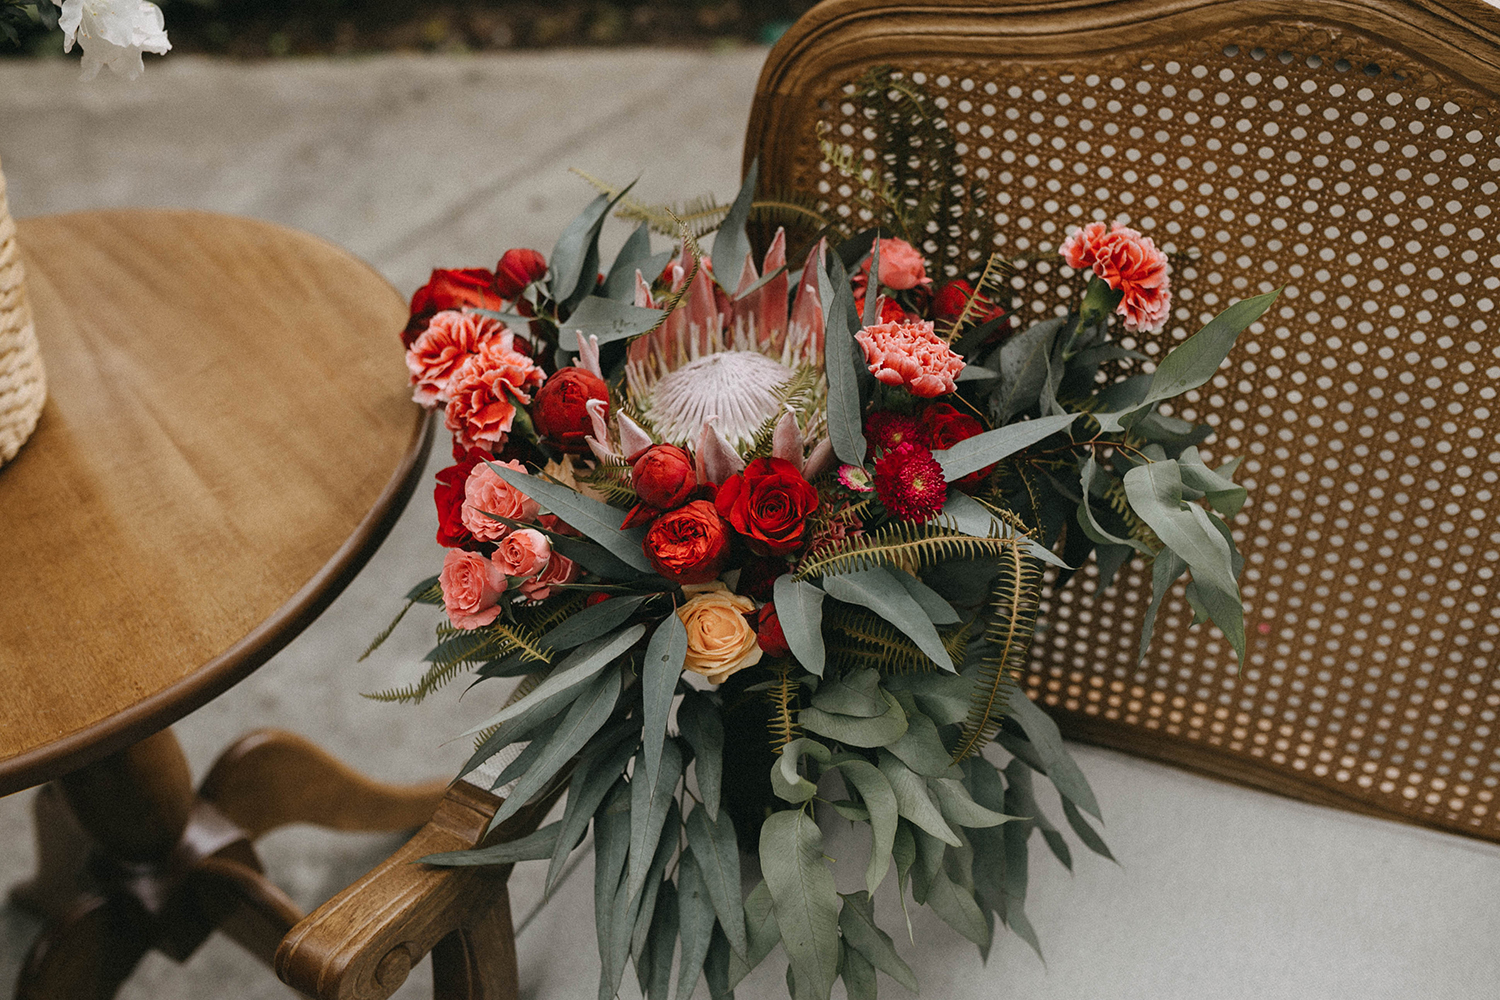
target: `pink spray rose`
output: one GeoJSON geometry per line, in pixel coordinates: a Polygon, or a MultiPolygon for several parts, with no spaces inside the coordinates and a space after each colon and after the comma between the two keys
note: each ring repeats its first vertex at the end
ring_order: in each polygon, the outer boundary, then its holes
{"type": "Polygon", "coordinates": [[[881,323],[866,327],[855,336],[864,351],[869,370],[883,383],[896,386],[905,385],[914,396],[929,398],[953,392],[956,387],[955,377],[964,369],[964,361],[934,331],[934,324],[928,320],[919,322],[881,323]]]}
{"type": "Polygon", "coordinates": [[[532,579],[522,582],[520,586],[522,593],[528,600],[535,601],[545,600],[551,596],[554,585],[572,583],[580,577],[581,571],[575,562],[554,551],[546,565],[538,575],[532,579]]]}
{"type": "Polygon", "coordinates": [[[517,529],[501,539],[493,556],[493,560],[509,577],[531,578],[541,573],[552,555],[550,543],[545,535],[534,529],[517,529]]]}
{"type": "MultiPolygon", "coordinates": [[[[915,288],[919,285],[930,284],[932,280],[925,274],[925,262],[920,252],[906,241],[896,238],[879,240],[879,280],[880,284],[897,291],[915,288]]],[[[869,263],[867,259],[864,270],[868,273],[869,263]]]]}
{"type": "Polygon", "coordinates": [[[499,614],[498,600],[508,586],[504,572],[490,560],[476,553],[455,549],[448,549],[439,579],[445,608],[454,627],[462,629],[473,629],[490,624],[499,614]]]}
{"type": "Polygon", "coordinates": [[[1170,314],[1171,299],[1167,257],[1150,238],[1117,222],[1108,227],[1102,222],[1094,222],[1072,233],[1063,243],[1060,251],[1068,265],[1076,270],[1092,269],[1093,273],[1107,282],[1110,288],[1124,293],[1115,313],[1123,318],[1125,328],[1132,332],[1154,332],[1162,326],[1170,314]]]}
{"type": "Polygon", "coordinates": [[[492,318],[465,313],[455,310],[445,310],[434,315],[426,328],[408,350],[406,360],[414,389],[413,400],[428,409],[449,401],[449,382],[460,366],[486,342],[505,331],[505,325],[492,318]]]}
{"type": "Polygon", "coordinates": [[[531,403],[530,391],[544,383],[544,372],[527,356],[514,349],[514,333],[508,330],[487,340],[454,371],[449,382],[449,399],[446,410],[446,425],[463,448],[482,447],[493,451],[504,442],[513,424],[517,403],[531,403]]]}
{"type": "MultiPolygon", "coordinates": [[[[465,497],[461,512],[462,522],[478,541],[497,541],[512,532],[510,526],[485,515],[492,514],[518,521],[531,522],[536,520],[541,505],[504,480],[485,463],[480,462],[470,473],[464,489],[465,497]]],[[[518,460],[498,464],[524,473],[524,468],[518,460]]]]}

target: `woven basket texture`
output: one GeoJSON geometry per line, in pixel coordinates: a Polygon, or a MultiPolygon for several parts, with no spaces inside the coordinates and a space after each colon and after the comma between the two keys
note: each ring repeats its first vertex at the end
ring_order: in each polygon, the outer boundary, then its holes
{"type": "Polygon", "coordinates": [[[45,376],[30,308],[24,291],[24,271],[16,238],[16,226],[8,208],[4,175],[0,170],[0,465],[10,461],[33,432],[42,409],[46,394],[45,376]]]}

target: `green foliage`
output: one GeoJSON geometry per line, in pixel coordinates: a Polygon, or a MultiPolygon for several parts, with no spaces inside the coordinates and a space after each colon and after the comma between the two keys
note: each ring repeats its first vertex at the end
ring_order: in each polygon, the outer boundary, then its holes
{"type": "Polygon", "coordinates": [[[781,664],[771,668],[774,675],[767,692],[772,708],[772,716],[769,724],[770,744],[778,752],[800,736],[800,725],[798,721],[798,693],[802,684],[789,664],[781,664]]]}
{"type": "Polygon", "coordinates": [[[795,571],[796,578],[802,580],[835,574],[845,574],[879,566],[922,568],[953,560],[998,557],[1004,550],[1006,539],[975,537],[941,525],[894,521],[878,529],[827,547],[804,558],[795,571]]]}
{"type": "Polygon", "coordinates": [[[1034,630],[1040,584],[1040,573],[1036,562],[1026,555],[1018,542],[1009,539],[998,561],[999,571],[994,588],[992,611],[987,630],[990,650],[978,660],[970,712],[953,755],[954,761],[960,761],[979,752],[996,735],[1005,707],[1005,687],[1023,673],[1034,630]]]}

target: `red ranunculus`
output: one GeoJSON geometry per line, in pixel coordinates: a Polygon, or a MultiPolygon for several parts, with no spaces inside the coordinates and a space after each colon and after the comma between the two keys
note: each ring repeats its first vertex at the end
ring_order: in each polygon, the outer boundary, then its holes
{"type": "Polygon", "coordinates": [[[719,513],[750,541],[752,549],[765,554],[786,555],[802,544],[807,519],[817,509],[819,502],[817,491],[802,476],[790,462],[774,458],[759,458],[752,461],[741,474],[734,475],[719,487],[715,500],[719,513]]]}
{"type": "Polygon", "coordinates": [[[467,307],[500,310],[504,305],[502,296],[495,286],[495,275],[482,268],[452,270],[438,269],[432,271],[429,282],[414,293],[411,303],[410,319],[402,335],[403,346],[409,347],[426,327],[431,317],[442,311],[467,307]]]}
{"type": "Polygon", "coordinates": [[[661,516],[652,524],[643,543],[643,551],[659,574],[676,583],[705,583],[719,575],[729,551],[730,537],[722,519],[711,502],[700,499],[661,516]]]}
{"type": "Polygon", "coordinates": [[[472,470],[479,462],[490,459],[489,454],[477,449],[471,450],[464,454],[459,454],[460,449],[455,445],[455,457],[457,464],[440,470],[436,475],[438,483],[434,491],[434,499],[438,515],[437,541],[444,547],[463,547],[473,542],[473,536],[462,520],[462,510],[465,499],[465,486],[472,470]]]}
{"type": "MultiPolygon", "coordinates": [[[[972,415],[964,413],[947,403],[934,403],[926,407],[921,414],[929,433],[931,449],[935,451],[946,450],[961,441],[982,433],[984,429],[980,421],[972,415]]],[[[986,478],[996,465],[992,464],[967,475],[951,484],[965,489],[975,487],[986,478]]]]}
{"type": "Polygon", "coordinates": [[[506,250],[497,265],[495,271],[495,284],[498,291],[507,299],[515,299],[528,286],[544,277],[547,270],[546,258],[536,250],[521,248],[506,250]]]}
{"type": "Polygon", "coordinates": [[[790,655],[791,651],[786,639],[773,602],[768,602],[759,609],[756,624],[757,641],[764,653],[773,657],[785,657],[790,655]]]}
{"type": "Polygon", "coordinates": [[[691,457],[681,448],[668,444],[656,444],[646,449],[633,461],[632,482],[642,502],[660,510],[670,509],[685,503],[697,486],[695,468],[691,457]]]}
{"type": "Polygon", "coordinates": [[[592,423],[585,405],[592,399],[609,400],[608,388],[602,379],[585,369],[574,367],[565,367],[555,372],[537,392],[531,413],[536,432],[564,452],[582,453],[588,450],[585,438],[591,433],[592,423]]]}

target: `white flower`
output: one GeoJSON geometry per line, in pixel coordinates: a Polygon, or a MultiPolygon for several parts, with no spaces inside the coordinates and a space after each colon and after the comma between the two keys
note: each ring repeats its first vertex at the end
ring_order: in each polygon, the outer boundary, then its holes
{"type": "Polygon", "coordinates": [[[171,47],[166,35],[163,14],[156,5],[145,0],[52,0],[61,10],[58,22],[65,33],[64,52],[70,52],[75,40],[83,50],[82,67],[84,80],[93,79],[104,65],[128,79],[134,79],[144,72],[142,52],[165,54],[171,47]]]}

